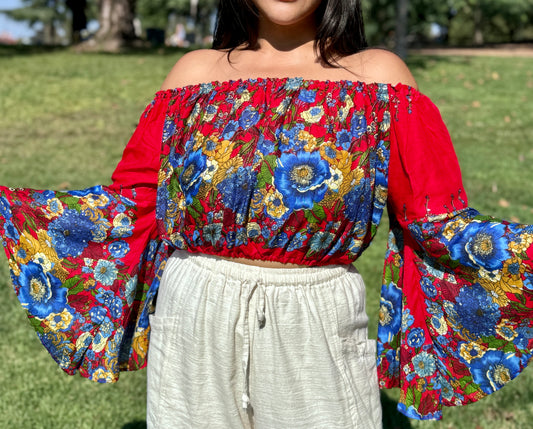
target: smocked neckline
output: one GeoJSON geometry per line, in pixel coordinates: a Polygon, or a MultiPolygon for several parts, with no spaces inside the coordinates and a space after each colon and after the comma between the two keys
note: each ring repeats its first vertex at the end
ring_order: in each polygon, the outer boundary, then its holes
{"type": "Polygon", "coordinates": [[[210,92],[214,89],[223,90],[229,90],[239,88],[244,86],[251,87],[255,85],[263,86],[269,84],[275,84],[279,87],[282,86],[288,90],[308,89],[310,87],[315,87],[326,88],[332,86],[350,88],[373,89],[384,86],[397,92],[405,90],[413,94],[419,93],[418,89],[406,84],[400,83],[395,84],[376,82],[368,82],[357,80],[342,79],[340,80],[318,79],[312,79],[297,76],[293,77],[256,77],[222,80],[215,80],[186,85],[179,87],[156,91],[156,98],[163,97],[163,98],[185,92],[195,92],[204,88],[209,88],[210,92]],[[286,86],[290,81],[299,82],[294,88],[287,88],[286,86]]]}

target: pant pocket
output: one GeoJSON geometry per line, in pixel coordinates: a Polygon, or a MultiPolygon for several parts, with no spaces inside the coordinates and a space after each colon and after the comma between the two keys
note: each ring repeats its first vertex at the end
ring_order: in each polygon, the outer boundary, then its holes
{"type": "Polygon", "coordinates": [[[381,403],[378,384],[376,362],[376,341],[369,339],[361,341],[350,338],[342,338],[342,351],[347,373],[349,384],[349,391],[352,395],[353,413],[357,428],[373,428],[378,429],[382,427],[381,403]]]}
{"type": "Polygon", "coordinates": [[[147,371],[147,429],[163,428],[162,423],[163,418],[162,413],[163,408],[161,403],[165,396],[166,387],[164,382],[168,375],[168,367],[170,360],[168,357],[169,349],[168,345],[172,342],[171,336],[175,323],[175,319],[150,315],[149,317],[151,330],[148,354],[147,371]]]}

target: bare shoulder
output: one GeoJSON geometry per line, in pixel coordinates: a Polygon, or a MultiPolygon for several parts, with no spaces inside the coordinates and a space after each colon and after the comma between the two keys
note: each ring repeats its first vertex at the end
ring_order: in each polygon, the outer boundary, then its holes
{"type": "Polygon", "coordinates": [[[212,80],[210,77],[217,66],[225,57],[227,53],[211,49],[199,49],[184,54],[175,64],[161,86],[162,90],[182,87],[212,80]]]}
{"type": "Polygon", "coordinates": [[[417,88],[417,84],[409,69],[403,60],[395,54],[389,51],[382,49],[368,49],[359,53],[346,58],[346,63],[347,67],[367,82],[371,82],[386,83],[395,85],[400,83],[417,88]]]}

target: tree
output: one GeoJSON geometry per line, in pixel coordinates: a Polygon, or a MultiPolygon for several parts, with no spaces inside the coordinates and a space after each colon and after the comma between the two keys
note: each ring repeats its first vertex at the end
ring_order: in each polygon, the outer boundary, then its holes
{"type": "Polygon", "coordinates": [[[61,41],[58,33],[65,29],[67,18],[65,6],[63,0],[22,0],[22,7],[17,9],[2,11],[13,19],[21,21],[27,21],[33,27],[38,24],[42,24],[42,31],[41,35],[42,43],[48,45],[57,44],[61,41]]]}
{"type": "Polygon", "coordinates": [[[81,40],[81,31],[86,29],[87,23],[87,17],[86,13],[87,1],[85,0],[66,0],[66,6],[70,9],[72,17],[71,20],[71,44],[78,44],[81,40]]]}
{"type": "Polygon", "coordinates": [[[395,42],[396,53],[402,58],[407,58],[408,39],[407,41],[408,30],[409,4],[409,0],[397,0],[397,19],[395,36],[396,44],[395,42]]]}
{"type": "Polygon", "coordinates": [[[98,0],[98,14],[99,28],[95,34],[94,41],[90,41],[89,46],[94,49],[108,51],[117,51],[124,47],[133,45],[138,39],[135,33],[134,23],[136,0],[98,0]]]}
{"type": "Polygon", "coordinates": [[[173,17],[181,17],[188,21],[194,26],[195,38],[195,42],[200,44],[203,38],[210,33],[210,17],[215,12],[218,2],[217,0],[138,0],[138,14],[145,28],[153,27],[168,30],[174,33],[176,24],[175,19],[170,19],[173,17]]]}

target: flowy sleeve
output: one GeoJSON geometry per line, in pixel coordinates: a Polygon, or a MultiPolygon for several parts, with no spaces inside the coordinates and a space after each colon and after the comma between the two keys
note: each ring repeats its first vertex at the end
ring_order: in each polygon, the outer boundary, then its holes
{"type": "Polygon", "coordinates": [[[402,390],[398,410],[412,419],[441,419],[442,407],[471,403],[501,388],[524,369],[533,353],[533,226],[511,223],[482,215],[468,206],[459,167],[448,132],[437,109],[429,99],[416,91],[406,87],[400,89],[391,102],[391,152],[389,172],[389,211],[391,227],[385,263],[378,328],[378,370],[381,388],[398,387],[402,390]]]}
{"type": "Polygon", "coordinates": [[[0,187],[0,234],[8,259],[14,289],[41,341],[53,358],[66,373],[76,373],[97,382],[112,382],[117,380],[121,370],[133,370],[145,366],[149,331],[148,314],[168,253],[167,245],[158,238],[155,216],[159,165],[165,113],[168,102],[164,93],[159,93],[151,104],[146,108],[115,172],[110,186],[95,186],[84,190],[59,192],[47,190],[19,189],[0,187]]]}

